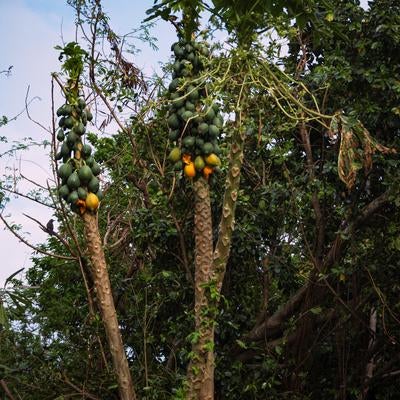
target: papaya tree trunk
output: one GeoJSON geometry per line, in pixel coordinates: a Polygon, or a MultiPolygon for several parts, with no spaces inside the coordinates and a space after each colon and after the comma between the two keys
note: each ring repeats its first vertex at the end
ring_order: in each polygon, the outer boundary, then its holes
{"type": "Polygon", "coordinates": [[[228,260],[235,221],[235,212],[240,180],[240,174],[243,161],[244,133],[241,124],[241,115],[237,115],[237,129],[233,136],[233,140],[230,151],[230,161],[223,203],[222,215],[216,247],[213,252],[212,222],[209,185],[207,181],[200,177],[194,184],[195,206],[195,333],[193,336],[192,356],[188,369],[188,383],[187,400],[214,400],[214,330],[221,290],[228,260]]]}
{"type": "Polygon", "coordinates": [[[96,215],[86,212],[82,216],[84,223],[85,234],[91,265],[90,269],[96,292],[97,302],[105,329],[114,369],[117,379],[120,397],[121,400],[136,400],[136,396],[123,344],[115,307],[104,253],[101,241],[96,215]]]}
{"type": "Polygon", "coordinates": [[[214,333],[215,307],[212,303],[212,299],[213,289],[211,280],[213,251],[212,232],[212,225],[209,184],[205,179],[199,178],[194,184],[195,206],[195,302],[194,310],[195,316],[195,332],[192,339],[192,357],[188,367],[188,380],[187,399],[194,400],[213,400],[214,396],[214,333]]]}
{"type": "Polygon", "coordinates": [[[240,183],[240,177],[244,154],[244,149],[245,135],[244,128],[242,124],[243,116],[242,111],[236,114],[236,128],[233,134],[229,157],[229,166],[225,186],[225,190],[222,208],[222,214],[219,229],[218,238],[213,256],[213,278],[215,282],[219,294],[222,286],[230,251],[232,236],[235,225],[235,213],[236,205],[240,183]]]}

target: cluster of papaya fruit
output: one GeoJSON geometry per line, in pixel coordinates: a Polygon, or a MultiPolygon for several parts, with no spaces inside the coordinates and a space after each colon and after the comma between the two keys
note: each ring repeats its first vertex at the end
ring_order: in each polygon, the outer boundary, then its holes
{"type": "Polygon", "coordinates": [[[172,79],[168,89],[170,104],[168,123],[170,129],[169,138],[174,145],[168,157],[174,164],[174,170],[183,172],[186,177],[191,178],[202,175],[207,179],[218,169],[221,164],[219,157],[220,151],[218,140],[222,132],[223,124],[223,119],[216,103],[210,103],[205,80],[201,78],[200,74],[203,70],[209,54],[209,50],[206,43],[180,39],[177,43],[173,44],[171,48],[175,56],[172,79]]]}
{"type": "Polygon", "coordinates": [[[93,117],[91,113],[86,107],[86,103],[84,99],[80,97],[69,101],[57,110],[57,116],[60,117],[58,125],[57,139],[61,144],[60,151],[56,154],[55,159],[63,161],[57,172],[61,182],[58,188],[59,196],[68,203],[73,211],[81,215],[87,210],[92,211],[96,211],[103,196],[100,187],[100,183],[97,177],[100,173],[100,165],[93,159],[91,146],[87,144],[83,144],[83,137],[86,131],[87,122],[92,120],[93,117]]]}

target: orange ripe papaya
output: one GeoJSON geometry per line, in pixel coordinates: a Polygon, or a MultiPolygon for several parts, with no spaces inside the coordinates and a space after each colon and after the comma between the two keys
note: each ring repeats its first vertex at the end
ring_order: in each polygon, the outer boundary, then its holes
{"type": "Polygon", "coordinates": [[[184,173],[188,178],[192,178],[195,177],[196,173],[196,170],[193,162],[189,162],[184,168],[184,173]]]}
{"type": "Polygon", "coordinates": [[[207,165],[207,166],[204,167],[203,172],[204,177],[207,179],[209,178],[209,175],[213,173],[213,168],[207,165]]]}

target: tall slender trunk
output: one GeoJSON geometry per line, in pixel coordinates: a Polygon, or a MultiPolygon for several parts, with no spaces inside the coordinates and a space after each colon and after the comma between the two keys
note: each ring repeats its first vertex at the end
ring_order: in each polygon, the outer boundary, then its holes
{"type": "Polygon", "coordinates": [[[98,306],[100,311],[106,334],[114,368],[118,383],[120,398],[122,400],[136,400],[136,396],[123,344],[112,294],[110,282],[104,253],[101,241],[96,215],[87,212],[82,215],[84,223],[85,233],[91,264],[90,270],[95,287],[98,306]]]}
{"type": "Polygon", "coordinates": [[[235,217],[236,205],[240,183],[240,177],[244,154],[245,133],[242,124],[244,117],[243,112],[238,112],[236,116],[236,128],[232,138],[232,142],[229,155],[229,167],[225,185],[225,190],[222,208],[222,215],[219,227],[218,239],[216,245],[213,256],[213,276],[216,282],[217,288],[220,293],[222,286],[230,251],[232,236],[235,226],[235,217]]]}
{"type": "Polygon", "coordinates": [[[235,211],[239,188],[241,167],[243,162],[243,152],[245,136],[242,125],[242,116],[240,112],[237,116],[237,128],[233,136],[229,157],[229,170],[226,182],[219,233],[215,251],[213,251],[212,221],[210,199],[210,189],[207,181],[200,177],[194,184],[195,204],[195,334],[195,341],[192,347],[192,358],[188,366],[187,379],[188,385],[187,400],[214,400],[214,370],[215,366],[214,345],[214,330],[223,280],[230,251],[231,241],[235,223],[235,211]]]}
{"type": "Polygon", "coordinates": [[[205,179],[199,178],[194,184],[195,206],[195,304],[194,308],[195,316],[195,332],[192,349],[192,358],[188,367],[188,386],[187,399],[194,400],[212,400],[214,396],[214,323],[215,317],[214,313],[215,309],[211,296],[213,289],[211,280],[213,252],[212,231],[212,225],[209,184],[205,179]]]}

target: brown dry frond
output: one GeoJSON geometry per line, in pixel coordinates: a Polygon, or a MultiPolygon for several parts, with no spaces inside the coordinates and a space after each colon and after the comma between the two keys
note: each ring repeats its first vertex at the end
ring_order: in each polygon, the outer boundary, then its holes
{"type": "Polygon", "coordinates": [[[372,167],[373,161],[372,156],[378,151],[383,154],[393,154],[398,152],[393,148],[389,148],[378,143],[370,134],[360,121],[354,121],[338,112],[332,120],[329,133],[330,138],[339,138],[340,142],[338,161],[338,171],[339,177],[345,184],[349,190],[353,188],[356,180],[357,173],[360,169],[364,169],[365,174],[368,174],[372,167]]]}

